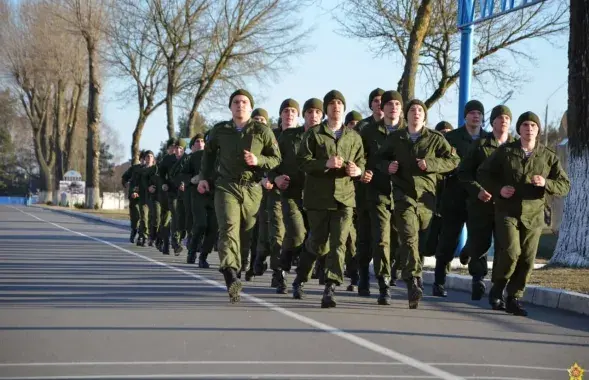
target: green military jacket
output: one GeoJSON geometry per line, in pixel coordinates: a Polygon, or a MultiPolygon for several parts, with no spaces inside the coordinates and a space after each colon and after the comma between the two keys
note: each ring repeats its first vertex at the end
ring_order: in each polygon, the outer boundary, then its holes
{"type": "Polygon", "coordinates": [[[305,174],[301,169],[297,160],[297,155],[305,132],[304,127],[298,127],[294,128],[289,128],[283,131],[278,138],[278,143],[282,158],[281,164],[268,173],[268,178],[273,182],[279,175],[287,175],[290,179],[289,185],[287,189],[281,192],[284,197],[295,199],[301,199],[305,180],[305,174]]]}
{"type": "Polygon", "coordinates": [[[333,210],[338,208],[338,203],[351,207],[355,207],[354,180],[345,173],[345,165],[349,162],[354,162],[364,173],[365,161],[362,140],[358,133],[343,126],[340,138],[336,140],[335,134],[328,127],[327,122],[309,128],[304,135],[297,155],[297,159],[301,168],[307,174],[304,188],[303,201],[304,207],[308,209],[325,210],[333,210]],[[330,157],[339,155],[344,161],[344,166],[339,169],[327,169],[326,164],[330,157]]]}
{"type": "Polygon", "coordinates": [[[214,126],[208,134],[201,164],[201,170],[202,178],[212,184],[215,176],[215,170],[218,166],[217,175],[219,181],[238,182],[258,182],[263,178],[264,174],[279,165],[281,161],[280,151],[272,130],[265,125],[250,119],[241,131],[237,130],[233,121],[222,122],[214,126]],[[257,156],[258,162],[257,167],[249,166],[245,163],[244,154],[245,149],[257,156]]]}
{"type": "Polygon", "coordinates": [[[160,178],[160,188],[159,190],[162,195],[175,192],[175,188],[172,182],[172,177],[170,172],[177,160],[176,156],[173,154],[166,154],[163,158],[159,167],[158,174],[160,178]],[[168,185],[168,192],[162,190],[161,187],[164,184],[168,185]]]}
{"type": "Polygon", "coordinates": [[[377,154],[377,158],[381,161],[381,168],[387,167],[391,161],[399,161],[399,170],[392,176],[394,201],[398,200],[415,204],[426,193],[436,195],[437,174],[449,172],[455,169],[459,163],[459,158],[442,134],[424,127],[415,143],[411,140],[408,128],[404,128],[389,135],[377,154]],[[426,171],[421,170],[417,164],[417,159],[425,159],[427,166],[426,171]]]}
{"type": "MultiPolygon", "coordinates": [[[[466,191],[459,180],[455,172],[447,176],[445,183],[444,199],[445,207],[465,207],[465,202],[468,196],[466,191]]],[[[477,140],[473,140],[466,127],[463,126],[445,134],[445,137],[450,144],[456,151],[460,159],[463,159],[467,154],[470,149],[477,140]]],[[[481,129],[479,140],[486,137],[488,133],[481,129]]]]}
{"type": "MultiPolygon", "coordinates": [[[[131,181],[135,172],[143,168],[143,165],[139,164],[134,164],[129,167],[123,174],[121,178],[122,186],[126,186],[127,183],[131,181]]],[[[129,185],[129,187],[127,190],[127,196],[130,200],[130,197],[133,192],[134,186],[129,185]]]]}
{"type": "Polygon", "coordinates": [[[527,158],[521,146],[522,141],[518,140],[501,146],[487,159],[482,163],[477,172],[477,178],[482,187],[492,194],[495,201],[495,212],[500,215],[517,218],[528,229],[544,227],[544,217],[545,195],[565,196],[570,191],[570,182],[568,176],[562,167],[555,153],[541,144],[537,144],[531,155],[527,158]],[[499,192],[503,186],[512,186],[516,189],[514,195],[508,199],[502,197],[499,192]],[[535,175],[540,175],[546,179],[545,187],[539,187],[531,184],[531,178],[535,175]]]}
{"type": "MultiPolygon", "coordinates": [[[[480,139],[474,143],[462,160],[457,171],[457,176],[463,187],[468,194],[468,204],[472,207],[487,209],[492,215],[493,211],[494,198],[488,202],[484,202],[478,199],[478,194],[483,188],[477,180],[477,169],[500,145],[494,135],[491,133],[480,139]]],[[[511,144],[515,139],[510,134],[506,142],[511,144]]]]}
{"type": "Polygon", "coordinates": [[[210,192],[205,194],[201,194],[197,192],[198,181],[195,184],[191,182],[191,178],[195,176],[199,176],[198,180],[200,180],[200,176],[201,164],[204,150],[191,152],[188,162],[183,166],[182,171],[186,176],[188,182],[185,182],[185,185],[189,187],[191,192],[201,195],[204,197],[212,197],[213,193],[212,188],[213,190],[214,182],[213,180],[210,184],[210,192]]]}
{"type": "Polygon", "coordinates": [[[170,175],[172,183],[176,192],[179,196],[182,192],[178,189],[183,182],[185,187],[185,192],[188,191],[190,181],[190,177],[184,171],[184,167],[187,166],[190,159],[191,154],[184,154],[180,159],[179,158],[170,170],[170,175]]]}
{"type": "MultiPolygon", "coordinates": [[[[388,172],[388,167],[384,168],[381,164],[382,160],[379,160],[377,154],[380,149],[386,140],[387,136],[391,134],[387,129],[384,123],[384,118],[380,121],[367,125],[361,130],[360,134],[362,138],[366,162],[366,169],[373,171],[373,176],[371,182],[367,184],[361,184],[360,186],[365,188],[366,198],[368,201],[382,203],[388,205],[392,205],[392,193],[391,178],[388,172]]],[[[398,129],[405,128],[404,122],[400,119],[398,129]]]]}
{"type": "Polygon", "coordinates": [[[371,116],[365,118],[360,121],[355,127],[356,131],[360,133],[364,128],[372,124],[378,123],[377,122],[372,114],[371,116]]]}

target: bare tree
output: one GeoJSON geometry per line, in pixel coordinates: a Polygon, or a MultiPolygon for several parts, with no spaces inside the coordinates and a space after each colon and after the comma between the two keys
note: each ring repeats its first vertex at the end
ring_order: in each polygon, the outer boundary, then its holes
{"type": "Polygon", "coordinates": [[[189,88],[192,100],[189,121],[190,126],[198,132],[204,132],[195,127],[198,123],[199,114],[198,109],[208,95],[218,96],[224,94],[224,90],[234,90],[237,86],[242,86],[245,80],[252,77],[263,82],[279,71],[288,68],[296,55],[304,52],[303,44],[306,31],[301,28],[302,22],[297,16],[301,10],[308,2],[303,1],[295,2],[287,0],[223,0],[215,3],[207,10],[208,16],[211,21],[207,24],[204,42],[195,45],[194,58],[190,62],[190,77],[195,79],[189,88]]]}
{"type": "MultiPolygon", "coordinates": [[[[391,54],[404,63],[404,69],[397,87],[405,99],[413,98],[417,79],[423,78],[427,92],[426,103],[429,107],[437,102],[459,80],[459,63],[460,35],[457,28],[457,2],[452,0],[341,0],[335,16],[342,28],[343,35],[366,41],[377,55],[391,54]]],[[[516,68],[510,70],[508,64],[495,53],[502,51],[509,52],[515,60],[534,60],[522,47],[521,42],[537,38],[548,39],[567,31],[567,16],[568,6],[564,0],[557,0],[553,2],[545,2],[478,25],[476,29],[476,47],[473,53],[474,77],[485,91],[490,91],[489,83],[495,84],[496,88],[507,84],[511,88],[522,79],[521,71],[516,68]]],[[[501,6],[496,2],[495,7],[501,6]]]]}
{"type": "Polygon", "coordinates": [[[569,153],[568,170],[571,181],[571,191],[565,201],[564,215],[555,252],[549,263],[554,264],[574,267],[589,267],[589,237],[587,233],[589,226],[587,215],[589,214],[589,192],[587,178],[589,170],[589,46],[587,38],[589,31],[589,5],[583,1],[571,1],[570,18],[568,95],[568,116],[567,127],[569,153]]]}
{"type": "Polygon", "coordinates": [[[61,6],[57,14],[66,22],[70,32],[82,36],[86,45],[88,69],[88,90],[87,125],[88,132],[86,162],[86,195],[85,199],[86,207],[90,208],[99,203],[100,193],[99,189],[100,177],[99,172],[100,138],[99,130],[101,118],[100,96],[102,89],[102,81],[99,70],[100,61],[98,52],[105,41],[105,26],[108,25],[109,13],[112,9],[112,0],[47,0],[61,6]]]}
{"type": "Polygon", "coordinates": [[[149,116],[163,104],[167,102],[166,92],[164,88],[166,79],[166,64],[161,46],[153,41],[152,36],[156,35],[155,24],[149,20],[147,8],[133,0],[119,0],[117,4],[108,33],[110,41],[110,48],[106,54],[107,60],[114,71],[116,76],[125,81],[131,80],[131,89],[127,88],[122,92],[128,98],[133,94],[139,105],[138,116],[133,135],[131,147],[131,153],[134,164],[139,162],[139,144],[143,129],[149,116]]]}

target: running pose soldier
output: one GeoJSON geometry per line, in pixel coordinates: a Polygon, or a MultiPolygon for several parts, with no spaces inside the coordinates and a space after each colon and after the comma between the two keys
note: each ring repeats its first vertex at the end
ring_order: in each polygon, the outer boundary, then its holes
{"type": "Polygon", "coordinates": [[[130,237],[129,239],[131,243],[135,243],[135,238],[139,229],[140,217],[139,201],[138,196],[137,189],[130,186],[130,182],[135,172],[144,167],[144,151],[140,151],[139,158],[140,162],[129,167],[124,173],[121,178],[122,184],[127,191],[127,195],[129,200],[129,211],[131,230],[130,237]]]}

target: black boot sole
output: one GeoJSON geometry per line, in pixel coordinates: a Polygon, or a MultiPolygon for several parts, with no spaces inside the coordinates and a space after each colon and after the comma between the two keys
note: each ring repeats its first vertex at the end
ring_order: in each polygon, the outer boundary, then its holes
{"type": "Polygon", "coordinates": [[[242,288],[242,284],[239,280],[235,280],[229,287],[228,290],[229,298],[231,303],[238,303],[242,300],[240,295],[242,288]]]}
{"type": "Polygon", "coordinates": [[[408,291],[408,298],[409,308],[412,309],[417,309],[420,301],[423,295],[423,291],[418,287],[416,287],[411,290],[408,291]]]}
{"type": "Polygon", "coordinates": [[[354,292],[357,291],[357,286],[352,284],[351,284],[347,286],[346,291],[354,292]]]}
{"type": "Polygon", "coordinates": [[[505,311],[506,309],[506,307],[505,302],[501,301],[502,300],[498,300],[495,302],[490,302],[490,304],[493,310],[500,311],[505,311]]]}

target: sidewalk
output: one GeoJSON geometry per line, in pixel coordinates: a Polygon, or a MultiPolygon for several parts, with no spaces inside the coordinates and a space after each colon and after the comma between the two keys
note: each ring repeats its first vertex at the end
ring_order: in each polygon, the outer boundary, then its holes
{"type": "MultiPolygon", "coordinates": [[[[563,310],[589,316],[589,295],[569,291],[538,286],[531,285],[526,288],[525,294],[522,300],[527,303],[540,306],[563,310]]],[[[116,226],[122,228],[129,228],[131,223],[127,220],[123,221],[106,218],[78,211],[59,209],[49,207],[35,206],[56,212],[82,218],[87,220],[96,221],[116,226]]],[[[471,277],[462,275],[452,274],[448,274],[445,287],[450,290],[455,290],[471,292],[471,277]]],[[[423,276],[423,281],[425,285],[431,285],[434,281],[434,273],[431,271],[424,271],[423,276]]],[[[435,264],[435,258],[425,258],[424,267],[432,267],[432,259],[435,264]]],[[[491,286],[490,280],[486,279],[487,292],[491,286]]],[[[370,265],[370,272],[374,277],[374,272],[372,262],[370,265]]],[[[428,286],[424,291],[428,295],[432,288],[428,286]]],[[[453,268],[458,267],[464,267],[458,262],[456,267],[453,262],[453,268]]],[[[481,302],[487,302],[485,297],[481,302]]],[[[541,266],[544,264],[536,264],[541,266]]]]}

